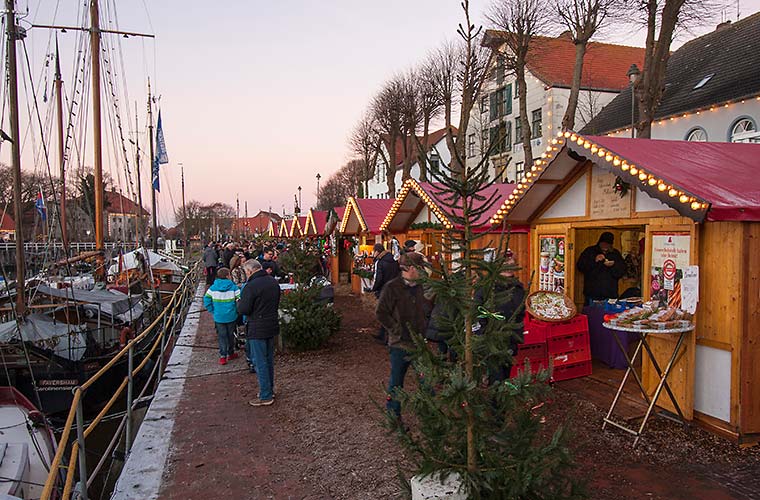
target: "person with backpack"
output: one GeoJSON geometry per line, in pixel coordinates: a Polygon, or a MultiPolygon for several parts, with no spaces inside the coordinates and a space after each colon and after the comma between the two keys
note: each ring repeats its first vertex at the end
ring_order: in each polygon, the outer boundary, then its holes
{"type": "Polygon", "coordinates": [[[218,337],[219,351],[219,365],[226,365],[228,361],[237,358],[235,351],[235,333],[238,316],[236,305],[241,296],[240,289],[230,278],[230,270],[224,267],[217,270],[217,277],[204,296],[204,306],[213,316],[218,337]]]}

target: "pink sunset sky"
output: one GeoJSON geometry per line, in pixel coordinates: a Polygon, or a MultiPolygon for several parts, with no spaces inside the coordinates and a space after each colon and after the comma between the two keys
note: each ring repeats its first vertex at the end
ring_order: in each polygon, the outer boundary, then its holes
{"type": "MultiPolygon", "coordinates": [[[[301,0],[229,0],[213,3],[196,0],[101,0],[106,25],[131,31],[155,33],[156,40],[133,38],[119,40],[125,70],[116,78],[124,95],[119,102],[125,133],[134,138],[135,106],[138,102],[140,142],[146,149],[145,122],[146,81],[149,76],[159,97],[170,164],[161,167],[162,190],[158,198],[160,222],[171,225],[175,208],[181,207],[179,163],[185,165],[186,199],[206,202],[221,201],[234,206],[239,193],[241,217],[246,200],[250,216],[262,209],[291,212],[299,184],[305,209],[316,201],[316,173],[322,175],[322,183],[350,157],[346,141],[353,127],[385,79],[417,62],[446,38],[453,38],[461,16],[460,0],[309,1],[301,0]]],[[[81,1],[60,0],[57,12],[53,1],[19,0],[18,10],[28,10],[25,23],[76,25],[81,1]]],[[[48,30],[33,29],[26,40],[39,94],[51,92],[44,56],[52,52],[48,30]]],[[[76,34],[58,34],[65,82],[73,74],[76,34]]],[[[610,29],[599,39],[623,44],[642,45],[643,32],[610,29]]],[[[31,138],[24,141],[24,169],[46,168],[31,138]]],[[[113,152],[106,155],[106,169],[122,189],[127,190],[124,172],[113,152]]],[[[489,0],[472,0],[471,10],[475,21],[482,24],[489,0]]],[[[741,0],[741,18],[760,10],[760,0],[741,0]]],[[[142,172],[143,204],[149,208],[149,174],[145,165],[142,172]]],[[[88,135],[79,164],[91,164],[91,140],[88,135]]],[[[715,29],[713,23],[680,37],[676,46],[698,34],[715,29]]],[[[736,2],[730,3],[725,16],[736,20],[736,2]]],[[[0,150],[0,161],[9,162],[10,147],[0,150]]],[[[22,113],[22,135],[29,120],[28,112],[22,113]]],[[[45,117],[52,100],[40,105],[45,117]]],[[[8,129],[6,115],[2,129],[8,129]]]]}

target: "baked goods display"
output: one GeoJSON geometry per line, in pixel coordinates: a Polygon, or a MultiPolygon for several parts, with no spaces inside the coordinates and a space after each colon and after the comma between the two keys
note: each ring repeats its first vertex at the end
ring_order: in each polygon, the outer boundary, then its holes
{"type": "Polygon", "coordinates": [[[650,301],[639,307],[635,307],[616,314],[606,315],[604,318],[605,323],[615,326],[645,330],[667,330],[683,328],[687,328],[693,326],[693,316],[689,313],[673,307],[660,307],[657,301],[650,301]]]}
{"type": "Polygon", "coordinates": [[[577,312],[575,306],[570,299],[561,293],[541,290],[533,293],[527,299],[526,307],[529,313],[540,320],[552,322],[566,321],[573,318],[577,312]]]}

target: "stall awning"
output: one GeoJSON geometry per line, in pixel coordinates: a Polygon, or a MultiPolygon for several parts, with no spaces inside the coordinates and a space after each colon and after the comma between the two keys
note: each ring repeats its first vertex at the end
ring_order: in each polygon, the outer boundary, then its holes
{"type": "Polygon", "coordinates": [[[504,220],[528,221],[532,219],[547,200],[556,194],[578,168],[589,162],[620,177],[624,181],[695,221],[711,220],[760,221],[760,176],[756,173],[760,168],[760,144],[750,144],[696,142],[585,136],[570,132],[566,132],[553,140],[545,152],[518,183],[515,192],[510,196],[491,220],[495,225],[504,220]]]}
{"type": "Polygon", "coordinates": [[[347,204],[340,225],[340,232],[346,234],[358,234],[362,233],[379,234],[382,232],[381,226],[385,217],[395,200],[393,199],[363,199],[351,197],[347,200],[347,204]]]}
{"type": "MultiPolygon", "coordinates": [[[[404,232],[408,230],[422,209],[426,207],[438,220],[443,228],[451,229],[459,226],[463,211],[461,206],[452,209],[444,201],[448,195],[443,185],[439,183],[420,183],[413,179],[408,179],[403,185],[398,197],[385,217],[381,229],[393,232],[404,232]]],[[[482,199],[474,201],[473,208],[477,211],[484,209],[480,215],[472,221],[475,232],[494,230],[488,222],[497,211],[506,198],[514,191],[515,184],[494,184],[481,190],[479,194],[482,199]]],[[[524,231],[525,227],[511,229],[515,231],[524,231]]]]}

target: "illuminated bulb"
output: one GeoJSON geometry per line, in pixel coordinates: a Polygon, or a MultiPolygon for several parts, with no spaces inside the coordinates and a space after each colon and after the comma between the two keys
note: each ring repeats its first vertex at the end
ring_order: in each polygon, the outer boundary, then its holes
{"type": "Polygon", "coordinates": [[[667,186],[663,183],[661,183],[657,185],[659,192],[663,192],[667,190],[667,186]]]}
{"type": "Polygon", "coordinates": [[[539,156],[542,158],[546,158],[547,156],[547,154],[545,153],[543,153],[539,156]]]}
{"type": "Polygon", "coordinates": [[[605,156],[606,152],[602,149],[600,149],[597,154],[600,158],[605,156]]]}
{"type": "Polygon", "coordinates": [[[631,166],[630,169],[631,176],[632,175],[636,175],[639,171],[635,166],[631,166]]]}
{"type": "Polygon", "coordinates": [[[522,189],[523,188],[523,184],[522,183],[518,183],[517,186],[518,191],[522,189]]]}
{"type": "Polygon", "coordinates": [[[552,139],[551,143],[553,144],[557,144],[558,142],[559,141],[555,138],[556,139],[552,139]]]}
{"type": "Polygon", "coordinates": [[[537,170],[537,168],[535,165],[531,167],[531,171],[534,172],[538,171],[537,170]]]}
{"type": "Polygon", "coordinates": [[[621,168],[623,171],[627,171],[630,167],[627,163],[623,162],[621,166],[621,168]]]}
{"type": "Polygon", "coordinates": [[[701,206],[702,209],[706,209],[708,206],[708,204],[706,203],[702,203],[701,206]]]}
{"type": "Polygon", "coordinates": [[[611,154],[607,153],[605,156],[605,160],[609,162],[612,161],[613,157],[611,154]]]}
{"type": "Polygon", "coordinates": [[[613,165],[616,166],[620,166],[621,162],[619,158],[617,157],[615,157],[613,161],[613,165]]]}
{"type": "Polygon", "coordinates": [[[592,153],[596,153],[598,150],[598,149],[595,145],[590,148],[592,153]]]}
{"type": "Polygon", "coordinates": [[[657,180],[653,177],[648,179],[648,184],[651,186],[653,186],[657,184],[657,180]]]}
{"type": "MultiPolygon", "coordinates": [[[[685,195],[681,195],[678,200],[682,203],[687,203],[689,199],[689,197],[685,195]]],[[[670,194],[670,192],[675,192],[674,188],[673,190],[672,190],[668,193],[670,194]]],[[[673,195],[671,195],[671,196],[675,196],[673,195]]]]}
{"type": "Polygon", "coordinates": [[[695,201],[691,203],[691,206],[692,210],[699,210],[701,207],[701,203],[695,201]]]}
{"type": "Polygon", "coordinates": [[[639,176],[639,180],[643,181],[647,179],[647,174],[645,172],[641,171],[640,170],[639,176]]]}
{"type": "Polygon", "coordinates": [[[583,146],[587,149],[591,148],[591,143],[587,141],[584,141],[583,146]]]}

